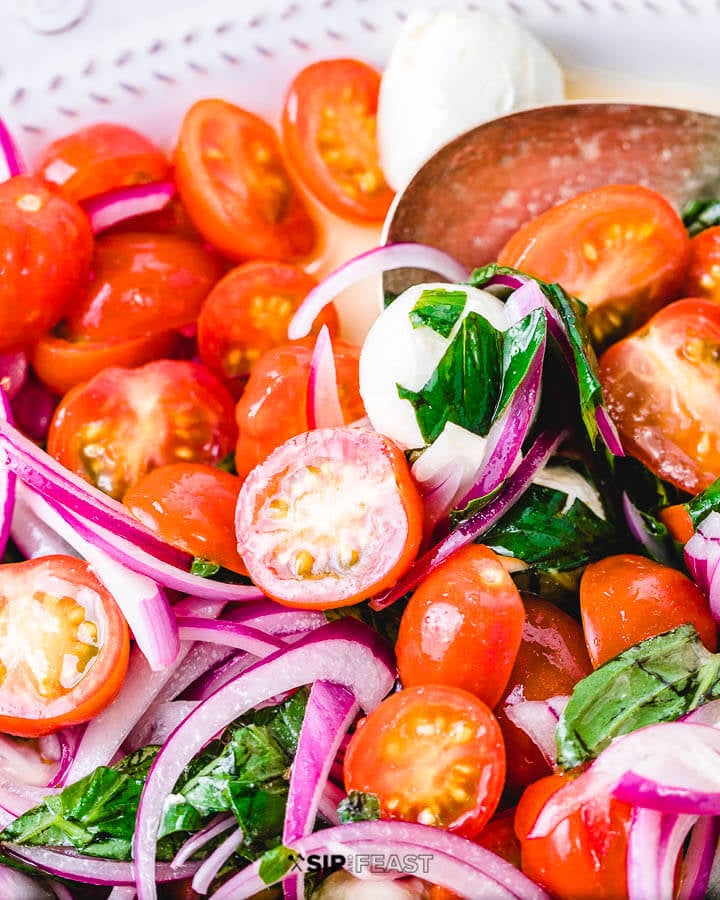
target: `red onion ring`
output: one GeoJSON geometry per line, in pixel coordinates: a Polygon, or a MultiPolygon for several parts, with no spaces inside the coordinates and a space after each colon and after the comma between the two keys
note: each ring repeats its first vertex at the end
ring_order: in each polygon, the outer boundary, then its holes
{"type": "Polygon", "coordinates": [[[10,178],[20,174],[24,174],[27,170],[27,166],[17,145],[6,125],[4,121],[0,117],[0,181],[5,181],[10,178]]]}
{"type": "Polygon", "coordinates": [[[676,900],[705,900],[717,847],[720,836],[720,819],[715,816],[702,816],[692,830],[690,842],[685,857],[683,874],[676,900]]]}
{"type": "Polygon", "coordinates": [[[661,542],[647,531],[640,511],[628,496],[627,492],[623,492],[622,503],[624,515],[629,529],[632,535],[651,557],[666,565],[673,565],[661,542]]]}
{"type": "Polygon", "coordinates": [[[698,816],[666,814],[638,807],[634,809],[628,839],[627,874],[628,900],[675,900],[675,871],[685,838],[697,820],[698,816]]]}
{"type": "Polygon", "coordinates": [[[327,326],[323,325],[317,336],[311,358],[307,390],[306,413],[309,431],[318,428],[342,427],[345,423],[339,396],[336,369],[331,338],[327,326]]]}
{"type": "Polygon", "coordinates": [[[508,719],[528,736],[538,748],[551,768],[555,766],[557,759],[557,747],[555,741],[555,731],[561,714],[570,699],[568,696],[558,696],[543,700],[534,701],[524,700],[514,703],[506,703],[503,709],[508,719]]]}
{"type": "Polygon", "coordinates": [[[139,184],[120,188],[83,200],[81,204],[88,216],[93,233],[97,234],[122,221],[163,209],[174,196],[176,190],[173,180],[139,184]]]}

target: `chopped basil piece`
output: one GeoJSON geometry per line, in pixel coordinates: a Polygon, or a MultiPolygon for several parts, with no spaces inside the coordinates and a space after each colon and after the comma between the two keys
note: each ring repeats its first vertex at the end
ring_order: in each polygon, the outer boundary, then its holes
{"type": "Polygon", "coordinates": [[[692,521],[693,527],[696,529],[703,520],[713,511],[720,512],[720,478],[718,478],[703,491],[684,504],[687,511],[692,521]]]}
{"type": "Polygon", "coordinates": [[[338,806],[338,816],[341,823],[345,824],[360,821],[373,821],[380,819],[380,808],[378,795],[371,793],[365,793],[355,790],[351,790],[338,806]]]}
{"type": "Polygon", "coordinates": [[[266,851],[260,859],[258,875],[263,882],[267,885],[271,885],[282,879],[284,875],[290,871],[298,860],[298,856],[293,850],[281,844],[266,851]]]}
{"type": "Polygon", "coordinates": [[[211,577],[218,573],[220,570],[220,565],[208,559],[199,557],[195,557],[192,562],[190,570],[191,574],[206,578],[211,577]]]}
{"type": "Polygon", "coordinates": [[[426,326],[447,339],[463,313],[468,297],[464,291],[448,290],[436,288],[424,290],[420,295],[409,315],[412,324],[414,328],[426,326]]]}
{"type": "Polygon", "coordinates": [[[691,200],[682,210],[681,216],[689,235],[693,237],[708,228],[720,224],[720,200],[716,199],[691,200]]]}

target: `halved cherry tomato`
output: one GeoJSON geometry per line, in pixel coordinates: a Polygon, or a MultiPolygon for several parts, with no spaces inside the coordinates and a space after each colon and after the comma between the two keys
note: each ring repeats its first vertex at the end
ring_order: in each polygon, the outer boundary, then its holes
{"type": "Polygon", "coordinates": [[[70,307],[63,323],[63,336],[71,340],[86,339],[101,341],[135,338],[187,325],[195,320],[204,300],[223,272],[223,265],[217,256],[208,252],[198,243],[173,235],[142,233],[102,235],[96,242],[92,274],[87,287],[70,307]]]}
{"type": "Polygon", "coordinates": [[[688,542],[695,532],[695,530],[692,519],[690,515],[683,504],[676,504],[660,510],[659,517],[673,538],[683,545],[688,542]]]}
{"type": "Polygon", "coordinates": [[[691,493],[700,492],[720,475],[720,365],[720,307],[708,300],[683,299],[669,305],[658,313],[641,329],[609,348],[600,359],[600,377],[608,409],[619,431],[624,448],[660,477],[691,493]]]}
{"type": "Polygon", "coordinates": [[[587,322],[595,341],[602,346],[642,324],[663,305],[678,296],[690,258],[690,241],[680,216],[661,195],[639,185],[609,185],[581,194],[548,210],[521,228],[505,245],[498,257],[500,264],[514,266],[547,281],[557,281],[570,293],[582,299],[589,307],[587,322]]]}
{"type": "Polygon", "coordinates": [[[0,571],[0,731],[25,737],[44,735],[63,727],[87,721],[99,713],[114,699],[123,683],[129,659],[129,636],[127,624],[113,598],[82,559],[57,555],[1,566],[0,571]]]}
{"type": "Polygon", "coordinates": [[[437,685],[425,685],[405,689],[388,697],[359,724],[348,745],[344,760],[345,789],[375,793],[379,799],[382,818],[402,820],[440,827],[474,839],[493,815],[501,796],[505,772],[505,754],[500,729],[490,709],[475,696],[459,688],[437,685]]]}
{"type": "Polygon", "coordinates": [[[336,59],[317,62],[303,69],[291,84],[283,110],[283,139],[289,155],[302,181],[317,198],[334,213],[347,218],[364,221],[382,221],[394,196],[386,182],[379,163],[376,135],[378,97],[380,85],[380,74],[365,63],[352,59],[336,59]]]}
{"type": "Polygon", "coordinates": [[[234,521],[234,514],[241,482],[239,478],[217,467],[198,463],[176,463],[155,468],[144,476],[123,495],[123,502],[138,519],[168,542],[198,557],[209,560],[233,571],[248,574],[237,550],[234,521]]]}
{"type": "MultiPolygon", "coordinates": [[[[202,362],[219,377],[232,385],[240,392],[253,366],[262,353],[278,345],[286,343],[288,326],[294,313],[307,293],[318,283],[300,267],[278,262],[255,261],[234,268],[213,288],[203,304],[198,317],[198,350],[202,362]]],[[[330,305],[315,320],[312,333],[316,334],[324,323],[334,335],[338,328],[338,317],[334,306],[330,305]]]]}
{"type": "MultiPolygon", "coordinates": [[[[239,433],[235,457],[236,471],[240,477],[244,477],[284,441],[308,429],[306,409],[308,379],[314,342],[314,337],[283,345],[262,355],[252,370],[244,391],[236,407],[236,417],[239,433]]],[[[346,424],[360,419],[365,413],[359,391],[358,371],[359,361],[359,349],[341,340],[335,340],[333,348],[340,400],[346,424]]]]}
{"type": "Polygon", "coordinates": [[[10,352],[30,345],[59,320],[87,277],[93,250],[93,238],[88,219],[80,207],[36,179],[25,176],[17,176],[0,184],[0,321],[0,353],[10,352]]]}
{"type": "Polygon", "coordinates": [[[689,578],[677,570],[641,556],[623,554],[606,558],[587,567],[580,582],[580,606],[587,647],[593,666],[598,666],[640,641],[687,623],[694,625],[707,648],[713,652],[717,649],[717,629],[705,597],[689,578]]]}
{"type": "Polygon", "coordinates": [[[422,582],[411,598],[402,616],[396,647],[399,674],[404,687],[434,683],[464,688],[492,707],[501,697],[514,664],[521,641],[525,611],[518,591],[496,553],[483,545],[472,544],[457,551],[422,582]]]}
{"type": "Polygon", "coordinates": [[[167,177],[170,165],[162,151],[143,135],[127,126],[113,123],[99,123],[83,128],[53,142],[46,148],[37,165],[37,176],[60,187],[64,195],[78,201],[121,187],[161,180],[167,177]]]}
{"type": "Polygon", "coordinates": [[[358,602],[394,584],[414,560],[422,537],[422,500],[413,480],[403,452],[390,440],[373,431],[348,427],[320,429],[298,435],[280,446],[248,475],[239,494],[236,516],[237,546],[253,581],[270,597],[290,606],[332,608],[358,602]]]}
{"type": "Polygon", "coordinates": [[[690,262],[684,285],[684,292],[687,296],[708,298],[716,303],[720,303],[720,226],[713,226],[701,232],[691,239],[691,253],[690,262]]]}
{"type": "Polygon", "coordinates": [[[310,255],[316,240],[315,226],[284,165],[277,135],[271,126],[257,116],[241,108],[217,99],[207,99],[196,102],[186,114],[181,127],[175,161],[176,181],[181,198],[194,224],[206,239],[230,258],[239,261],[257,257],[294,261],[310,255]]]}
{"type": "Polygon", "coordinates": [[[125,492],[152,468],[178,461],[216,463],[231,452],[235,444],[236,430],[233,418],[233,399],[222,384],[200,364],[179,360],[160,360],[135,369],[112,368],[104,370],[89,381],[72,389],[59,405],[49,431],[47,449],[58,461],[115,498],[121,499],[125,492]]]}
{"type": "Polygon", "coordinates": [[[520,647],[503,696],[494,711],[502,731],[506,749],[507,761],[506,791],[515,796],[534,781],[550,773],[550,768],[536,745],[525,732],[518,728],[509,720],[505,711],[506,707],[525,700],[543,700],[570,693],[579,680],[592,672],[582,629],[579,623],[552,603],[530,595],[524,595],[525,619],[520,647]]]}
{"type": "MultiPolygon", "coordinates": [[[[512,807],[496,814],[486,825],[476,839],[475,842],[505,859],[517,868],[521,868],[521,855],[520,844],[514,830],[514,820],[516,809],[512,807]]],[[[437,899],[433,895],[433,900],[437,899]]]]}
{"type": "Polygon", "coordinates": [[[624,900],[627,896],[627,846],[632,808],[603,791],[564,820],[545,837],[528,837],[545,803],[570,782],[568,776],[557,774],[540,779],[527,788],[518,804],[515,820],[515,829],[521,845],[522,868],[525,874],[544,888],[557,900],[624,900]]]}
{"type": "Polygon", "coordinates": [[[40,381],[53,392],[62,395],[78,384],[87,381],[104,369],[111,367],[133,368],[157,359],[172,356],[178,343],[178,334],[172,331],[164,331],[126,340],[110,340],[98,341],[82,340],[70,341],[57,337],[52,333],[47,333],[36,343],[32,351],[32,365],[40,381]]]}

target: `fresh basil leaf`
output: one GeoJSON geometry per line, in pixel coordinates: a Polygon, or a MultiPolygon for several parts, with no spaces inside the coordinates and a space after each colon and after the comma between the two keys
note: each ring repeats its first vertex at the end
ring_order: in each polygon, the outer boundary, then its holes
{"type": "Polygon", "coordinates": [[[339,804],[337,810],[340,822],[344,824],[360,821],[373,821],[380,819],[380,808],[378,795],[371,793],[366,793],[352,789],[348,794],[339,804]]]}
{"type": "Polygon", "coordinates": [[[463,313],[467,300],[467,292],[448,289],[434,288],[423,290],[409,314],[410,320],[414,328],[426,326],[447,339],[463,313]]]}
{"type": "Polygon", "coordinates": [[[686,204],[681,213],[681,217],[689,235],[693,237],[708,228],[720,224],[720,199],[696,199],[686,204]]]}
{"type": "Polygon", "coordinates": [[[270,839],[282,833],[288,792],[287,782],[266,783],[262,788],[249,789],[235,784],[230,787],[231,809],[235,814],[246,841],[261,841],[270,839]]]}
{"type": "Polygon", "coordinates": [[[720,696],[720,654],[712,654],[703,645],[694,627],[688,624],[640,642],[601,666],[575,686],[570,700],[559,721],[556,731],[559,767],[571,769],[596,756],[616,737],[648,725],[675,720],[703,703],[720,696]]]}
{"type": "Polygon", "coordinates": [[[211,577],[220,571],[220,565],[211,560],[200,557],[195,557],[192,562],[190,572],[193,575],[206,578],[211,577]]]}
{"type": "Polygon", "coordinates": [[[267,885],[271,885],[280,880],[291,870],[299,858],[297,853],[286,846],[279,845],[265,852],[261,858],[259,868],[258,874],[261,880],[267,885]]]}
{"type": "Polygon", "coordinates": [[[424,440],[429,443],[435,440],[449,421],[481,435],[486,435],[492,422],[500,391],[502,364],[502,334],[481,315],[471,312],[464,318],[456,335],[447,348],[438,366],[423,387],[418,392],[397,386],[399,397],[410,401],[415,410],[417,422],[424,440]]]}
{"type": "Polygon", "coordinates": [[[684,504],[694,526],[695,530],[703,520],[713,511],[717,512],[720,511],[720,478],[718,478],[703,491],[684,504]]]}
{"type": "Polygon", "coordinates": [[[547,329],[547,320],[543,310],[536,309],[520,321],[511,326],[503,333],[502,350],[502,388],[494,416],[495,420],[500,416],[526,376],[546,337],[547,329]]]}

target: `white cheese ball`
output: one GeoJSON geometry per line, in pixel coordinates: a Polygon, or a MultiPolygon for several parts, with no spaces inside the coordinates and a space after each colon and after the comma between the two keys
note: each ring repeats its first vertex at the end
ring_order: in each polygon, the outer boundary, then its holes
{"type": "Polygon", "coordinates": [[[397,191],[401,190],[425,161],[450,140],[481,123],[520,109],[560,102],[564,99],[563,74],[557,60],[535,36],[513,20],[479,12],[442,12],[414,12],[409,16],[393,49],[382,78],[378,109],[378,141],[381,164],[388,183],[397,191]]]}
{"type": "Polygon", "coordinates": [[[414,409],[410,401],[399,397],[397,385],[416,392],[423,387],[436,368],[464,318],[471,311],[479,313],[498,330],[505,330],[508,324],[503,303],[490,293],[469,286],[440,283],[413,285],[395,299],[378,317],[371,327],[362,347],[359,366],[360,393],[369,419],[374,429],[392,439],[404,450],[425,447],[425,441],[418,426],[414,409]],[[414,327],[410,319],[411,312],[424,290],[464,291],[467,298],[463,312],[449,336],[445,338],[427,326],[414,327]]]}

